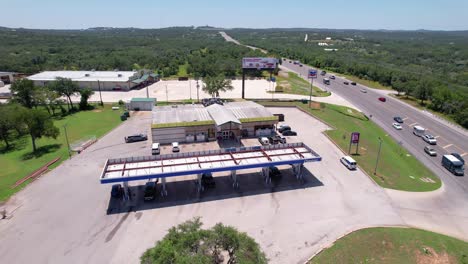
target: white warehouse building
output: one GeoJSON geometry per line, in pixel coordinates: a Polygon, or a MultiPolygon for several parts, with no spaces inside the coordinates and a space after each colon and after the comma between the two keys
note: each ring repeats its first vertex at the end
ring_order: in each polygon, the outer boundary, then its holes
{"type": "Polygon", "coordinates": [[[28,77],[28,79],[32,80],[36,86],[44,86],[60,77],[61,78],[66,78],[70,79],[74,82],[81,88],[89,88],[93,90],[97,90],[101,89],[103,91],[120,90],[127,91],[137,85],[134,81],[140,77],[138,72],[134,71],[45,71],[28,77]]]}

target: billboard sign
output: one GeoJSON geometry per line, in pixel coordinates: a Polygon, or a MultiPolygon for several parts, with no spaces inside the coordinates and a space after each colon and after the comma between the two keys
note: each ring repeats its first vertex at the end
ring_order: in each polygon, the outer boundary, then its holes
{"type": "Polygon", "coordinates": [[[278,62],[279,61],[275,58],[268,58],[254,57],[251,57],[247,58],[243,58],[242,61],[242,68],[245,69],[275,69],[278,62]]]}
{"type": "Polygon", "coordinates": [[[311,69],[309,69],[308,75],[308,79],[317,78],[317,70],[311,69]]]}
{"type": "Polygon", "coordinates": [[[359,143],[360,133],[358,132],[353,132],[351,135],[351,143],[353,144],[357,144],[359,143]]]}

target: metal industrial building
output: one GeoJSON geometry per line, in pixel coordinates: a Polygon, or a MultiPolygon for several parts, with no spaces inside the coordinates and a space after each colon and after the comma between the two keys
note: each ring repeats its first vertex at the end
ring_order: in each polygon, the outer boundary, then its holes
{"type": "Polygon", "coordinates": [[[174,142],[200,142],[219,139],[232,139],[239,140],[243,137],[250,137],[271,135],[278,121],[277,117],[272,115],[265,107],[250,101],[240,102],[225,103],[224,105],[214,104],[206,107],[197,104],[187,105],[159,106],[153,109],[152,140],[163,144],[174,142]]]}
{"type": "Polygon", "coordinates": [[[135,71],[46,71],[28,77],[28,79],[32,80],[36,86],[46,86],[49,82],[54,81],[58,78],[69,78],[81,88],[89,88],[93,90],[100,90],[104,91],[119,90],[127,91],[141,83],[139,82],[141,77],[139,73],[135,71]]]}

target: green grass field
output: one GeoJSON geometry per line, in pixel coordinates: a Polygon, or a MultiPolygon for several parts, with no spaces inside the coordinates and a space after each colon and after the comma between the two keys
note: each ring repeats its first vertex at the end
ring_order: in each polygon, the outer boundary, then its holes
{"type": "Polygon", "coordinates": [[[336,241],[333,246],[324,250],[312,259],[309,263],[381,263],[385,264],[402,263],[468,263],[468,243],[454,238],[439,234],[422,230],[409,228],[369,228],[356,231],[336,241]]]}
{"type": "Polygon", "coordinates": [[[307,104],[303,104],[298,102],[277,102],[271,103],[259,102],[263,104],[279,106],[295,105],[307,111],[335,128],[326,132],[329,137],[345,151],[347,152],[349,148],[350,134],[353,132],[360,132],[360,141],[358,155],[354,154],[357,146],[353,146],[351,151],[353,158],[357,161],[359,166],[381,186],[387,188],[406,191],[422,192],[438,189],[441,185],[441,180],[409,153],[397,142],[385,133],[386,132],[359,112],[346,107],[322,103],[323,108],[319,110],[315,110],[309,109],[307,104]],[[382,140],[382,145],[379,163],[376,176],[374,171],[379,144],[379,136],[382,140]]]}
{"type": "Polygon", "coordinates": [[[188,76],[187,71],[188,63],[186,63],[182,65],[179,65],[179,71],[178,69],[177,77],[186,77],[188,76]]]}
{"type": "Polygon", "coordinates": [[[57,139],[42,138],[36,141],[38,149],[37,153],[32,153],[32,145],[30,137],[26,135],[13,141],[14,147],[9,150],[4,150],[4,143],[0,142],[0,162],[2,169],[0,172],[0,202],[5,200],[29,183],[28,181],[13,189],[10,188],[15,182],[27,176],[48,162],[58,157],[62,158],[52,166],[52,168],[57,166],[64,160],[68,158],[68,153],[63,125],[67,124],[67,130],[70,143],[89,136],[93,136],[100,137],[121,123],[120,118],[121,111],[115,111],[111,110],[111,105],[106,105],[102,108],[97,106],[94,110],[78,112],[53,122],[60,130],[60,134],[57,139]]]}
{"type": "MultiPolygon", "coordinates": [[[[288,77],[281,76],[281,74],[277,76],[277,85],[283,87],[283,93],[294,94],[304,95],[309,96],[310,92],[310,83],[303,79],[295,73],[288,72],[288,77]]],[[[323,97],[331,95],[329,92],[324,92],[320,89],[315,86],[313,88],[313,97],[323,97]]]]}

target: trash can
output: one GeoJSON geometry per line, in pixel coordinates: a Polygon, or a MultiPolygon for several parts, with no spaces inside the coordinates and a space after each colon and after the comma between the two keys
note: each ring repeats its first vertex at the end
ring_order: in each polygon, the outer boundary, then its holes
{"type": "Polygon", "coordinates": [[[131,116],[130,115],[128,111],[124,112],[123,115],[125,115],[127,118],[131,116]]]}
{"type": "Polygon", "coordinates": [[[123,115],[120,116],[121,121],[123,121],[127,120],[127,116],[123,114],[123,115]]]}
{"type": "Polygon", "coordinates": [[[301,99],[301,101],[303,104],[307,104],[308,103],[308,99],[301,99]]]}

